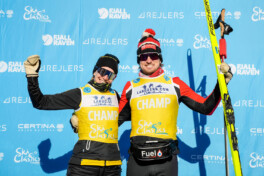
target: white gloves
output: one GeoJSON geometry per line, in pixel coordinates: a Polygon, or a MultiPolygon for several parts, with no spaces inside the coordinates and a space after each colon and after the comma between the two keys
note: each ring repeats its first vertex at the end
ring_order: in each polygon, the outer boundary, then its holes
{"type": "Polygon", "coordinates": [[[40,68],[41,63],[40,58],[38,55],[32,55],[31,57],[30,55],[24,63],[24,66],[27,78],[28,77],[38,77],[38,73],[40,68]]]}
{"type": "Polygon", "coordinates": [[[220,67],[220,71],[224,74],[226,83],[227,85],[231,79],[232,79],[233,75],[231,71],[231,67],[227,64],[224,62],[222,63],[221,63],[220,67]]]}
{"type": "Polygon", "coordinates": [[[74,131],[74,133],[78,133],[78,117],[74,114],[73,114],[70,120],[70,123],[74,131]]]}

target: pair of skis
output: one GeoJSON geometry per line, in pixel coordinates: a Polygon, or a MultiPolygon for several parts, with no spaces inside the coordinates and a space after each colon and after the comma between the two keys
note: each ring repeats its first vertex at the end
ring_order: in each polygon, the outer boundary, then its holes
{"type": "Polygon", "coordinates": [[[224,117],[225,125],[228,135],[230,145],[230,149],[232,156],[233,163],[235,174],[237,176],[241,176],[242,174],[241,162],[240,161],[238,146],[238,142],[235,129],[235,120],[234,113],[227,87],[223,73],[221,73],[220,68],[221,62],[221,58],[223,62],[226,57],[226,44],[224,38],[224,34],[227,34],[232,31],[229,25],[226,24],[223,18],[224,12],[222,9],[222,19],[218,19],[219,24],[216,23],[216,28],[220,26],[221,28],[221,35],[222,39],[220,39],[220,53],[219,50],[217,40],[215,33],[215,26],[213,22],[212,16],[210,8],[209,0],[204,0],[204,3],[207,21],[208,27],[211,43],[215,64],[218,79],[221,95],[224,112],[224,117]]]}

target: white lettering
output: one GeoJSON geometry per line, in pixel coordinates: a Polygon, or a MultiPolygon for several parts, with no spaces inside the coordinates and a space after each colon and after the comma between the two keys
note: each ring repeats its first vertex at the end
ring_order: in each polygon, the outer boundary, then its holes
{"type": "Polygon", "coordinates": [[[141,100],[137,101],[137,106],[138,110],[148,109],[153,108],[167,108],[167,106],[171,103],[171,99],[169,98],[157,98],[155,99],[151,98],[149,99],[141,100]]]}
{"type": "Polygon", "coordinates": [[[89,111],[88,115],[88,119],[91,121],[102,120],[116,120],[118,117],[118,112],[116,111],[107,111],[101,110],[103,111],[89,111]]]}

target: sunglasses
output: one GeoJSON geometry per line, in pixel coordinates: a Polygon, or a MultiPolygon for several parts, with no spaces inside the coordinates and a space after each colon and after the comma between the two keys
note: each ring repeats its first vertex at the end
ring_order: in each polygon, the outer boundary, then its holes
{"type": "Polygon", "coordinates": [[[139,55],[139,60],[142,61],[146,61],[148,58],[149,56],[151,59],[152,60],[158,60],[159,59],[159,55],[156,53],[146,53],[148,54],[143,54],[139,55]]]}
{"type": "Polygon", "coordinates": [[[114,80],[115,79],[117,75],[110,71],[100,67],[100,68],[97,69],[97,72],[103,77],[107,75],[109,80],[114,80]]]}

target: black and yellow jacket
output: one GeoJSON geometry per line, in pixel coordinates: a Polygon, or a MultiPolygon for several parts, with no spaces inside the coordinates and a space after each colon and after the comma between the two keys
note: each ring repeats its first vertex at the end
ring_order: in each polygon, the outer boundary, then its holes
{"type": "Polygon", "coordinates": [[[28,89],[31,100],[34,107],[41,110],[51,110],[74,109],[79,121],[79,128],[78,132],[79,138],[78,142],[74,145],[73,154],[70,163],[83,165],[104,166],[121,165],[120,153],[118,145],[118,105],[119,97],[117,92],[111,89],[106,92],[100,92],[92,86],[88,84],[83,87],[70,90],[59,94],[49,95],[43,95],[39,87],[38,81],[38,77],[28,77],[28,89]]]}

